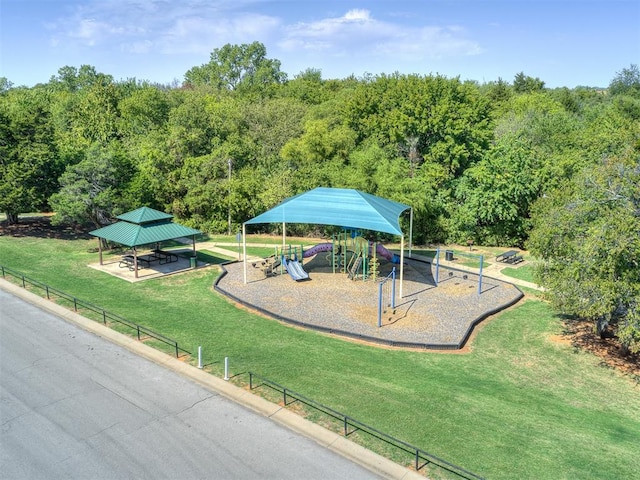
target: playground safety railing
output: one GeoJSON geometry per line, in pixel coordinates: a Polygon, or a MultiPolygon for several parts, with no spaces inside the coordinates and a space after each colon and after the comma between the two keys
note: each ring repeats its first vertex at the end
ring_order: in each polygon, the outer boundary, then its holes
{"type": "Polygon", "coordinates": [[[412,455],[415,469],[419,471],[428,464],[432,464],[462,478],[484,480],[478,475],[415,446],[381,431],[356,419],[294,391],[271,380],[249,371],[249,389],[252,390],[263,385],[281,393],[283,397],[283,403],[285,407],[297,401],[302,403],[339,421],[342,425],[342,434],[346,437],[357,431],[362,432],[387,444],[412,455]],[[259,384],[254,383],[257,378],[259,384]]]}
{"type": "Polygon", "coordinates": [[[42,289],[47,299],[50,300],[52,295],[73,304],[74,311],[78,312],[80,308],[96,313],[100,316],[104,325],[107,325],[107,321],[111,321],[128,327],[136,331],[137,338],[139,341],[146,337],[153,338],[171,347],[178,359],[180,351],[190,355],[190,352],[180,348],[177,341],[156,332],[148,328],[126,319],[116,314],[107,311],[100,307],[42,283],[4,266],[0,266],[0,271],[3,278],[10,276],[18,280],[23,288],[27,290],[27,285],[42,289]]]}

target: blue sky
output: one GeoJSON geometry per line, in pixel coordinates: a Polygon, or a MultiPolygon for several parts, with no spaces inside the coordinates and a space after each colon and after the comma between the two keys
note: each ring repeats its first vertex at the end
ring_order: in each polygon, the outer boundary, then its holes
{"type": "Polygon", "coordinates": [[[267,47],[267,57],[281,60],[281,69],[291,78],[308,68],[320,69],[324,79],[394,72],[441,75],[485,82],[501,79],[511,81],[518,72],[542,79],[548,87],[607,86],[616,73],[632,64],[640,64],[640,0],[206,0],[0,0],[0,74],[16,85],[32,85],[49,80],[61,67],[88,64],[118,80],[129,78],[165,83],[182,80],[187,69],[208,62],[211,51],[224,45],[261,42],[267,47]]]}

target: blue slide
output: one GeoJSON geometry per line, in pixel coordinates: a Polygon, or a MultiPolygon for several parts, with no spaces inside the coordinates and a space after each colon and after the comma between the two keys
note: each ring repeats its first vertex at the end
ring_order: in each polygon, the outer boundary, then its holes
{"type": "Polygon", "coordinates": [[[303,268],[301,264],[296,260],[288,260],[283,257],[282,262],[285,268],[289,274],[296,282],[305,280],[309,280],[309,276],[307,272],[303,268]]]}

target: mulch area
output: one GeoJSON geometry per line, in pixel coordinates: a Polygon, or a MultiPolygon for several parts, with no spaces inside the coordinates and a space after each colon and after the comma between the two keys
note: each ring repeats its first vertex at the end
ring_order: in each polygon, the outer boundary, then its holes
{"type": "MultiPolygon", "coordinates": [[[[379,286],[377,281],[350,280],[345,273],[334,273],[323,253],[304,263],[304,269],[309,273],[310,281],[296,282],[286,273],[266,278],[261,270],[248,264],[246,285],[243,279],[243,263],[239,262],[226,265],[227,274],[221,278],[217,286],[218,290],[244,304],[275,318],[342,336],[385,345],[417,348],[458,349],[463,345],[478,321],[517,302],[523,294],[512,284],[487,277],[483,279],[482,295],[478,295],[478,279],[476,275],[456,270],[440,269],[440,284],[436,288],[433,277],[435,267],[429,263],[406,258],[403,298],[399,299],[399,279],[396,284],[396,308],[385,308],[378,327],[379,286]]],[[[387,262],[382,262],[380,279],[391,271],[392,265],[387,262]]]]}
{"type": "Polygon", "coordinates": [[[605,338],[601,338],[594,333],[594,326],[593,322],[582,320],[566,320],[564,323],[565,329],[563,336],[576,348],[589,351],[601,359],[602,364],[623,372],[632,376],[640,383],[640,354],[624,354],[619,342],[615,337],[605,338]]]}

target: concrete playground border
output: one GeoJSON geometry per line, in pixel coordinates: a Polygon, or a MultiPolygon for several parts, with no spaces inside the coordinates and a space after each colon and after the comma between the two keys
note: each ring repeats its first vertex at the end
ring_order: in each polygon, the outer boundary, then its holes
{"type": "Polygon", "coordinates": [[[371,451],[347,439],[343,436],[311,422],[303,418],[286,408],[268,401],[243,389],[155,349],[137,340],[78,314],[4,279],[0,278],[0,288],[5,291],[64,320],[113,343],[121,346],[138,355],[188,378],[213,392],[217,393],[314,441],[320,445],[387,479],[402,480],[425,480],[424,476],[371,451]]]}

